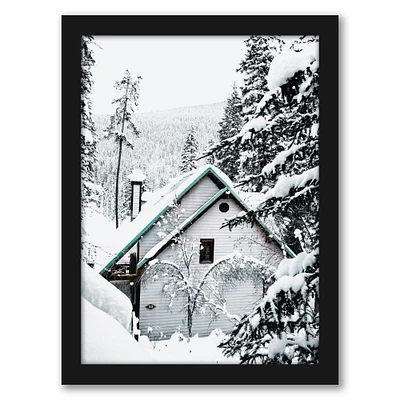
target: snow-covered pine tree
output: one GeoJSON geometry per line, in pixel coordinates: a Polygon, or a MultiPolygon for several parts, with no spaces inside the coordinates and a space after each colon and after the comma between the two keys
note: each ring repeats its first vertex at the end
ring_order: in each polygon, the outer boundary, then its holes
{"type": "Polygon", "coordinates": [[[98,200],[98,189],[95,183],[95,178],[94,167],[96,160],[96,146],[98,141],[94,122],[92,116],[91,105],[91,101],[90,97],[93,83],[91,69],[95,63],[92,46],[94,43],[94,38],[91,36],[82,36],[81,39],[81,173],[82,191],[81,195],[82,201],[82,213],[91,202],[97,204],[98,200]]]}
{"type": "MultiPolygon", "coordinates": [[[[245,41],[247,50],[245,57],[238,69],[244,76],[244,83],[241,88],[242,94],[242,106],[243,118],[246,123],[254,118],[257,113],[257,106],[261,100],[269,90],[267,79],[271,64],[275,56],[280,54],[285,43],[282,37],[270,35],[271,36],[252,36],[245,41]]],[[[267,161],[264,159],[259,163],[257,157],[259,154],[268,155],[270,147],[268,140],[258,140],[251,143],[241,143],[241,152],[239,171],[237,180],[241,180],[252,174],[260,172],[261,166],[267,161]]],[[[247,190],[259,191],[261,187],[252,187],[247,190]]],[[[228,151],[231,151],[236,147],[233,145],[228,151]]]]}
{"type": "MultiPolygon", "coordinates": [[[[242,107],[241,98],[235,83],[232,88],[232,92],[228,99],[224,111],[224,115],[219,125],[220,127],[218,133],[219,137],[219,141],[225,140],[237,135],[240,131],[243,124],[242,107]]],[[[227,174],[234,183],[237,180],[240,154],[239,155],[239,148],[231,146],[229,153],[222,149],[213,154],[215,160],[214,164],[226,174],[227,174]]]]}
{"type": "Polygon", "coordinates": [[[197,168],[197,163],[196,159],[198,158],[198,141],[196,137],[196,131],[194,127],[189,129],[189,130],[181,155],[181,162],[179,168],[181,173],[185,173],[197,168]]]}
{"type": "Polygon", "coordinates": [[[268,89],[267,84],[267,77],[270,65],[275,55],[280,53],[284,42],[282,38],[278,36],[260,36],[254,35],[245,41],[246,49],[246,54],[237,71],[244,74],[244,83],[241,88],[244,119],[247,122],[252,116],[258,103],[268,89]]]}
{"type": "MultiPolygon", "coordinates": [[[[271,63],[275,56],[280,53],[285,43],[281,37],[277,36],[252,36],[245,41],[247,51],[244,59],[237,70],[244,75],[244,83],[241,88],[241,106],[240,115],[241,121],[240,128],[246,123],[254,118],[258,111],[258,105],[269,90],[267,82],[267,78],[271,63]]],[[[205,157],[211,154],[218,154],[222,159],[229,156],[231,165],[228,166],[228,162],[222,162],[218,167],[225,172],[230,169],[227,174],[235,183],[255,173],[259,173],[268,160],[270,145],[269,139],[263,137],[251,142],[241,142],[234,139],[239,135],[239,131],[227,137],[220,137],[220,142],[207,151],[201,157],[205,157]],[[261,153],[265,157],[261,160],[258,159],[261,153]]],[[[247,187],[247,190],[256,191],[260,191],[262,187],[254,185],[251,187],[247,187]]],[[[232,124],[236,127],[239,120],[232,124]]],[[[234,111],[238,108],[235,104],[234,111]]]]}
{"type": "Polygon", "coordinates": [[[117,170],[116,173],[115,210],[115,215],[116,229],[119,225],[119,217],[120,217],[118,209],[119,199],[119,180],[122,152],[122,147],[125,145],[133,150],[134,147],[133,142],[128,138],[127,133],[129,132],[131,136],[140,134],[133,122],[133,115],[135,110],[138,106],[139,94],[139,86],[142,78],[139,76],[133,81],[130,71],[126,69],[124,76],[121,81],[116,81],[114,88],[123,92],[122,96],[112,101],[112,104],[116,105],[116,109],[115,114],[110,117],[110,124],[105,130],[107,136],[112,135],[119,146],[117,170]]]}
{"type": "Polygon", "coordinates": [[[256,108],[253,118],[248,121],[234,140],[254,146],[260,141],[268,142],[269,154],[253,153],[249,163],[257,162],[262,168],[242,182],[246,187],[260,187],[265,195],[263,201],[249,212],[227,223],[231,227],[244,223],[253,223],[256,216],[262,218],[273,217],[285,235],[290,229],[303,250],[293,259],[283,259],[275,274],[275,281],[267,291],[266,297],[254,311],[243,319],[222,346],[226,355],[239,354],[243,363],[318,363],[319,322],[318,303],[319,259],[319,225],[318,221],[319,199],[319,156],[318,145],[319,123],[319,84],[318,39],[314,37],[303,37],[284,49],[272,62],[268,75],[268,87],[270,91],[266,92],[256,108]]]}
{"type": "Polygon", "coordinates": [[[121,194],[119,197],[120,204],[119,207],[120,212],[119,213],[121,222],[123,222],[125,219],[130,218],[131,212],[131,204],[132,192],[131,183],[129,179],[125,178],[123,181],[122,187],[121,194]]]}
{"type": "MultiPolygon", "coordinates": [[[[206,159],[207,164],[214,165],[215,165],[215,158],[214,154],[210,154],[206,159]]],[[[212,138],[208,140],[207,147],[207,152],[213,147],[215,143],[213,139],[212,138]]]]}
{"type": "Polygon", "coordinates": [[[220,345],[223,349],[226,356],[239,355],[242,364],[314,364],[319,362],[319,322],[318,299],[319,292],[318,285],[319,281],[318,268],[318,250],[310,253],[302,252],[293,259],[284,259],[275,273],[275,280],[268,289],[263,299],[249,315],[244,316],[231,333],[220,345]]]}

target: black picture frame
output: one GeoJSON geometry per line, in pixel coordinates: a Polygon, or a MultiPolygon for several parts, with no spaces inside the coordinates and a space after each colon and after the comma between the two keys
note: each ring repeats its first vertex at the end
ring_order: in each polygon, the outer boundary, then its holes
{"type": "Polygon", "coordinates": [[[181,15],[177,16],[142,15],[106,16],[67,15],[62,17],[62,385],[108,385],[112,384],[159,385],[265,385],[308,385],[312,384],[335,385],[339,383],[338,318],[338,176],[338,37],[339,17],[335,15],[285,16],[252,15],[240,16],[181,15]],[[320,262],[322,268],[320,272],[320,363],[315,365],[149,365],[85,365],[81,364],[81,282],[81,241],[80,120],[80,35],[248,35],[253,34],[300,35],[312,34],[319,35],[320,43],[320,156],[320,262]]]}

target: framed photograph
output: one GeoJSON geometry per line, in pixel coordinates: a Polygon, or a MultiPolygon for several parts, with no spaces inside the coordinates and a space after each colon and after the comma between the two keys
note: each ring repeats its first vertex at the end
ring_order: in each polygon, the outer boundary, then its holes
{"type": "Polygon", "coordinates": [[[62,16],[62,384],[67,385],[90,384],[181,385],[338,385],[338,337],[338,17],[334,15],[306,16],[194,16],[68,16],[62,16]]]}

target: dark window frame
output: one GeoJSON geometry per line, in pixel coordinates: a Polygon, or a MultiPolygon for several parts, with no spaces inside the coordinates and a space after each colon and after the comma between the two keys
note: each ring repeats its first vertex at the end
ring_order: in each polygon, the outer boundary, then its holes
{"type": "Polygon", "coordinates": [[[209,264],[214,262],[214,251],[215,239],[211,239],[210,238],[206,239],[200,239],[200,246],[199,263],[202,264],[209,264]],[[210,257],[206,257],[206,248],[209,247],[210,251],[210,257]]]}

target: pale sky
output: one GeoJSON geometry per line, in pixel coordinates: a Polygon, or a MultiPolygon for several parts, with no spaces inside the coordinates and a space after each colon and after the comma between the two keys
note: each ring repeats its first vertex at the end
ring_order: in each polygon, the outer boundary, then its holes
{"type": "Polygon", "coordinates": [[[92,94],[92,105],[94,114],[110,114],[114,111],[110,101],[119,96],[113,86],[116,80],[121,80],[126,69],[130,70],[132,76],[142,75],[139,103],[139,112],[214,103],[226,100],[230,94],[234,82],[241,86],[243,76],[235,71],[246,52],[244,41],[247,37],[232,36],[96,36],[95,41],[102,49],[95,48],[95,59],[96,63],[92,70],[94,83],[92,94]]]}

